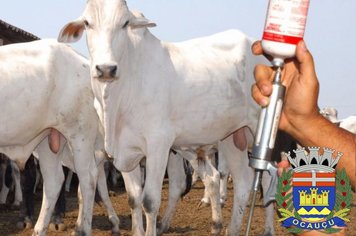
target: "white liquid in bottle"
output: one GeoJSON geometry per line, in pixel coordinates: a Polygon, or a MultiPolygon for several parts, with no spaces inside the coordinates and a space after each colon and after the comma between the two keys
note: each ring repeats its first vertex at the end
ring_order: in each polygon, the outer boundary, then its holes
{"type": "Polygon", "coordinates": [[[296,44],[303,39],[309,4],[309,0],[270,0],[267,13],[265,26],[262,41],[262,45],[264,52],[270,55],[277,61],[283,62],[285,58],[295,57],[296,44]]]}

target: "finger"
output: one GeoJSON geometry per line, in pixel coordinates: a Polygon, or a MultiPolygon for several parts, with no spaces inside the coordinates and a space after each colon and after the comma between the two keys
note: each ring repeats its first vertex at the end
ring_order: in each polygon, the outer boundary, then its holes
{"type": "Polygon", "coordinates": [[[274,60],[273,59],[271,56],[266,54],[263,50],[261,41],[259,40],[260,41],[256,41],[252,44],[251,49],[252,53],[255,55],[263,55],[270,61],[274,60]]]}
{"type": "Polygon", "coordinates": [[[277,164],[278,168],[284,168],[285,169],[290,167],[290,164],[288,160],[283,160],[277,164]]]}
{"type": "Polygon", "coordinates": [[[254,72],[254,74],[256,81],[257,86],[261,92],[264,96],[270,96],[272,92],[272,84],[273,76],[272,78],[273,72],[273,71],[270,67],[263,65],[256,65],[254,72]]]}
{"type": "Polygon", "coordinates": [[[262,55],[263,53],[262,44],[261,46],[261,41],[259,40],[260,41],[256,41],[252,44],[251,49],[252,53],[255,55],[262,55]]]}
{"type": "Polygon", "coordinates": [[[258,104],[263,107],[267,106],[269,102],[269,97],[263,95],[260,90],[257,86],[258,85],[254,84],[251,89],[251,93],[253,98],[256,102],[258,104]]]}
{"type": "Polygon", "coordinates": [[[289,168],[290,166],[289,162],[287,160],[283,160],[277,164],[277,171],[279,176],[281,176],[283,172],[283,170],[289,168]]]}
{"type": "Polygon", "coordinates": [[[300,77],[302,78],[306,78],[310,79],[311,78],[315,78],[316,80],[316,75],[315,71],[314,62],[313,58],[306,45],[304,41],[303,40],[299,42],[296,49],[296,57],[300,64],[300,72],[303,76],[300,77]]]}

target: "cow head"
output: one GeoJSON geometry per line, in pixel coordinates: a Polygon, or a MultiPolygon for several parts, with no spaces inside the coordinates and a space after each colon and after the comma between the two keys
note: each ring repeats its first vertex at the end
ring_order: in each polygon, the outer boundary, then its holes
{"type": "Polygon", "coordinates": [[[338,121],[338,112],[335,108],[329,107],[327,107],[319,111],[321,115],[322,115],[326,118],[333,123],[337,123],[338,121]]]}
{"type": "Polygon", "coordinates": [[[130,12],[124,0],[88,0],[83,15],[76,20],[65,25],[61,31],[58,38],[58,42],[74,42],[80,39],[85,29],[86,30],[87,36],[87,44],[91,60],[91,74],[93,78],[108,80],[112,80],[118,78],[120,74],[119,62],[124,56],[129,40],[129,31],[144,27],[152,27],[156,24],[148,20],[141,14],[134,13],[130,12]]]}

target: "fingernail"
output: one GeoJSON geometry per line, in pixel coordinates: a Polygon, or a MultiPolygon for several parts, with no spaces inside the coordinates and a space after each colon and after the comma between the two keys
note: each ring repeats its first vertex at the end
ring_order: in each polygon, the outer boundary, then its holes
{"type": "Polygon", "coordinates": [[[266,107],[267,106],[269,101],[267,100],[269,99],[265,98],[261,100],[261,104],[259,104],[263,107],[266,107]]]}
{"type": "Polygon", "coordinates": [[[304,52],[308,51],[306,44],[303,39],[300,43],[300,48],[304,51],[306,51],[304,52]]]}

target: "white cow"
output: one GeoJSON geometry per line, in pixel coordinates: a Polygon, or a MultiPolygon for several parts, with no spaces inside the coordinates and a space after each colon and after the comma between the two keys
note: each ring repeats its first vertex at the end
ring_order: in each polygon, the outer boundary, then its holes
{"type": "MultiPolygon", "coordinates": [[[[237,219],[242,216],[250,191],[240,192],[250,188],[252,182],[242,181],[245,173],[235,173],[240,162],[246,166],[244,171],[253,173],[247,165],[247,144],[245,135],[248,130],[255,130],[259,110],[250,95],[250,89],[253,82],[253,68],[261,59],[252,55],[250,51],[251,40],[236,29],[206,37],[179,43],[170,43],[162,42],[149,32],[147,28],[156,25],[140,14],[130,12],[124,0],[88,0],[82,16],[77,20],[66,25],[59,34],[59,42],[73,42],[79,39],[86,28],[87,34],[87,41],[91,59],[92,86],[98,102],[96,108],[103,114],[101,118],[105,131],[105,150],[113,157],[116,168],[122,171],[126,185],[131,187],[128,191],[133,211],[133,227],[135,235],[144,233],[139,224],[142,220],[136,207],[142,202],[147,218],[146,235],[156,235],[156,218],[160,204],[162,183],[170,149],[189,151],[193,153],[198,147],[214,144],[221,140],[225,145],[228,161],[234,181],[234,213],[228,230],[229,234],[238,234],[237,219]],[[146,183],[141,195],[139,163],[146,156],[146,183]],[[234,135],[238,148],[229,146],[233,141],[234,135]]],[[[223,225],[213,215],[213,233],[219,233],[223,225]]],[[[215,178],[214,173],[210,172],[211,179],[215,178]]]]}
{"type": "Polygon", "coordinates": [[[336,124],[340,127],[347,130],[352,133],[356,134],[356,116],[350,116],[346,118],[339,120],[337,116],[338,114],[337,110],[335,108],[331,108],[329,107],[321,110],[320,113],[326,118],[332,122],[336,124]]]}
{"type": "Polygon", "coordinates": [[[66,162],[78,175],[82,197],[80,201],[80,210],[77,223],[77,231],[90,236],[94,195],[98,173],[96,160],[93,153],[99,154],[99,120],[93,105],[94,97],[90,86],[88,64],[87,60],[76,53],[69,47],[51,40],[43,40],[29,43],[4,46],[0,48],[0,105],[4,114],[0,118],[0,152],[5,154],[17,163],[22,168],[32,151],[36,148],[44,181],[44,191],[40,215],[34,230],[34,235],[44,235],[45,233],[63,181],[62,161],[66,162]]]}
{"type": "Polygon", "coordinates": [[[345,129],[355,134],[356,134],[356,116],[350,116],[344,119],[340,120],[340,127],[345,129]]]}
{"type": "Polygon", "coordinates": [[[335,123],[339,122],[338,121],[338,112],[335,108],[329,107],[325,107],[327,108],[324,108],[320,110],[320,114],[321,114],[326,118],[332,122],[335,123]]]}

